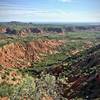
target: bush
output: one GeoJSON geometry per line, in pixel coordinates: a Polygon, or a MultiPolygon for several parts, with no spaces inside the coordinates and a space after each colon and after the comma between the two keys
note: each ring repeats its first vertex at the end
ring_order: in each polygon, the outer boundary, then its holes
{"type": "Polygon", "coordinates": [[[40,100],[42,97],[46,95],[53,98],[53,100],[65,100],[61,95],[59,89],[59,88],[56,82],[57,82],[56,78],[54,78],[56,77],[49,74],[44,75],[44,73],[39,80],[38,78],[36,81],[36,87],[34,95],[34,99],[36,100],[40,100]]]}
{"type": "Polygon", "coordinates": [[[13,93],[13,86],[3,83],[1,84],[0,85],[0,97],[9,96],[13,93]]]}
{"type": "Polygon", "coordinates": [[[22,99],[22,100],[26,98],[27,99],[31,99],[32,100],[34,98],[34,94],[35,88],[34,78],[30,77],[31,76],[26,75],[24,79],[23,79],[21,84],[15,87],[14,90],[13,94],[10,96],[11,100],[18,100],[22,99]]]}

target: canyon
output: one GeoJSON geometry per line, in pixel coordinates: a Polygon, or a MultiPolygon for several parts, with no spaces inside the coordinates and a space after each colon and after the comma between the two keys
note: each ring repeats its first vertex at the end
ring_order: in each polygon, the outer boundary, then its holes
{"type": "Polygon", "coordinates": [[[26,36],[32,34],[58,34],[63,35],[64,33],[71,32],[100,32],[100,25],[91,25],[91,24],[89,25],[85,25],[87,26],[83,25],[70,25],[62,24],[64,25],[56,24],[49,24],[51,25],[47,24],[43,24],[45,25],[41,24],[28,23],[14,22],[10,22],[8,23],[0,23],[0,33],[15,35],[22,36],[26,36]]]}

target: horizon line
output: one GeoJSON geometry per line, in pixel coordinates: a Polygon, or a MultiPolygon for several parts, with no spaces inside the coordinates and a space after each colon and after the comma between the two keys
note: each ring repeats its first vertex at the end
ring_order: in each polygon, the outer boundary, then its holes
{"type": "Polygon", "coordinates": [[[100,22],[77,22],[79,21],[75,22],[74,21],[72,22],[52,22],[54,21],[50,22],[49,21],[47,22],[48,21],[41,22],[43,21],[38,22],[40,21],[35,22],[37,21],[0,21],[0,23],[14,23],[14,22],[18,23],[16,22],[21,23],[100,23],[100,22]]]}

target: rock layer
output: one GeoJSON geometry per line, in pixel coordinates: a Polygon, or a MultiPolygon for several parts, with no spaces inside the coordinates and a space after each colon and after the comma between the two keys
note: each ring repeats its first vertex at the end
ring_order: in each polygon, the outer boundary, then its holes
{"type": "Polygon", "coordinates": [[[58,52],[56,51],[57,47],[63,44],[63,41],[59,40],[60,41],[54,40],[35,40],[37,41],[33,41],[25,44],[19,43],[13,43],[6,45],[1,48],[0,49],[0,64],[7,67],[15,67],[13,66],[20,67],[31,66],[31,62],[36,61],[38,61],[42,59],[41,55],[44,54],[50,54],[58,52]]]}

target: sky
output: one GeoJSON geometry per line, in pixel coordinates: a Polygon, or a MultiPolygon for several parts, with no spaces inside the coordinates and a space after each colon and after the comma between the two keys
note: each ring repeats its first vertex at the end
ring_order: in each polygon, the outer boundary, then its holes
{"type": "Polygon", "coordinates": [[[0,0],[0,22],[18,21],[25,22],[100,22],[100,0],[0,0]]]}

